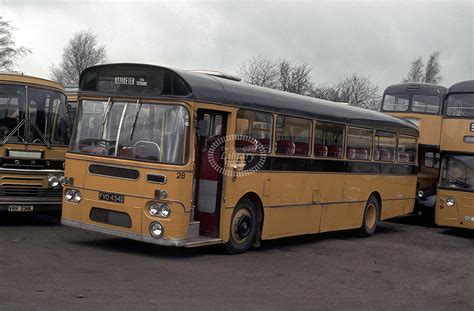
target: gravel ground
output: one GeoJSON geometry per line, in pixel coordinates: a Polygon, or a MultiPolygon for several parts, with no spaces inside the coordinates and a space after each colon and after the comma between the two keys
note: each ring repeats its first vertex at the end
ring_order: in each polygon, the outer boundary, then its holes
{"type": "Polygon", "coordinates": [[[191,309],[195,310],[248,309],[286,310],[291,309],[373,309],[474,310],[474,232],[436,227],[411,216],[402,217],[390,222],[384,222],[373,237],[365,239],[358,238],[350,231],[300,237],[264,242],[262,247],[242,255],[225,255],[220,247],[189,249],[166,248],[61,226],[54,218],[34,215],[0,216],[0,310],[21,309],[98,309],[102,310],[133,309],[191,309]]]}

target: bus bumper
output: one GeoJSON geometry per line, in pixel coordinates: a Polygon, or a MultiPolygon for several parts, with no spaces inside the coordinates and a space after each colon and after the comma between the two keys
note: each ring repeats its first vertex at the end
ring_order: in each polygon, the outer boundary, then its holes
{"type": "Polygon", "coordinates": [[[157,239],[129,232],[122,231],[95,225],[91,224],[87,224],[80,222],[64,218],[61,218],[61,224],[66,226],[78,228],[82,229],[120,237],[127,238],[143,242],[155,244],[165,246],[169,246],[182,247],[186,246],[186,239],[165,239],[163,238],[157,239]]]}

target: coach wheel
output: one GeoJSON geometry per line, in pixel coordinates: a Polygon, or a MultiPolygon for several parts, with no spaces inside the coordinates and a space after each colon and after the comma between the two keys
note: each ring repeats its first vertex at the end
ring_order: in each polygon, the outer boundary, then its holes
{"type": "Polygon", "coordinates": [[[375,232],[380,212],[380,208],[378,200],[372,195],[368,200],[365,207],[363,219],[362,223],[362,227],[360,229],[360,235],[363,237],[369,237],[375,232]]]}
{"type": "Polygon", "coordinates": [[[225,245],[226,251],[231,254],[235,254],[242,253],[248,250],[255,240],[256,230],[256,208],[252,201],[245,199],[238,204],[234,210],[231,221],[230,234],[229,241],[225,245]]]}

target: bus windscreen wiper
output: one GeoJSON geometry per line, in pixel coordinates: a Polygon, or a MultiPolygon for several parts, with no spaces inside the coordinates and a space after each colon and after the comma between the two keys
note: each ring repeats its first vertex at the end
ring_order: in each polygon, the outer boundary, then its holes
{"type": "Polygon", "coordinates": [[[142,106],[142,103],[140,101],[140,97],[137,101],[137,108],[133,122],[131,129],[130,136],[130,140],[132,140],[138,117],[140,111],[142,106]]]}
{"type": "Polygon", "coordinates": [[[21,127],[22,126],[26,123],[26,119],[23,119],[4,139],[0,142],[0,146],[2,146],[18,131],[21,127]]]}

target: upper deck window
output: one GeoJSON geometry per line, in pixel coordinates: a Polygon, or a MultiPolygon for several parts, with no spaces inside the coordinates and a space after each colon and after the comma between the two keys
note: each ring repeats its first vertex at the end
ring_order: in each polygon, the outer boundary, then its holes
{"type": "Polygon", "coordinates": [[[390,95],[388,94],[384,96],[383,103],[382,108],[383,106],[383,111],[404,112],[408,111],[409,103],[409,95],[402,94],[398,95],[390,95]]]}
{"type": "Polygon", "coordinates": [[[449,95],[447,99],[446,114],[447,116],[460,117],[474,117],[474,93],[468,93],[466,94],[453,94],[449,95]]]}
{"type": "Polygon", "coordinates": [[[187,109],[183,106],[128,102],[97,101],[85,100],[79,107],[77,114],[77,125],[72,151],[91,154],[175,164],[184,164],[187,159],[187,145],[189,125],[189,115],[187,109]]]}
{"type": "Polygon", "coordinates": [[[437,114],[439,111],[441,100],[439,96],[431,95],[419,95],[417,94],[412,96],[412,106],[411,111],[415,112],[419,112],[429,114],[437,114]]]}

